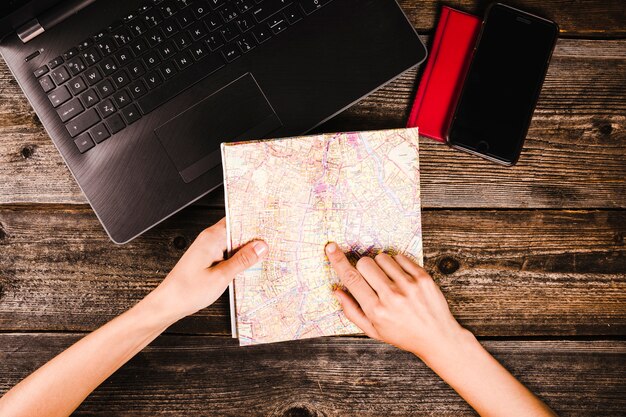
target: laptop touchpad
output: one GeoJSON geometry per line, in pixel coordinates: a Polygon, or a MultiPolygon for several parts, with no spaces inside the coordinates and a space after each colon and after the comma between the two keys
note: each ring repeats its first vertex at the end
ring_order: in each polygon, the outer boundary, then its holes
{"type": "Polygon", "coordinates": [[[189,183],[207,171],[221,164],[220,143],[261,138],[283,125],[251,74],[247,73],[194,105],[159,127],[154,131],[179,172],[185,183],[189,183]]]}

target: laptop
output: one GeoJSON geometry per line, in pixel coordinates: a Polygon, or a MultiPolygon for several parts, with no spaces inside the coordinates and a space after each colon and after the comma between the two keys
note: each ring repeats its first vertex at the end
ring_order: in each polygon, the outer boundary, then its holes
{"type": "Polygon", "coordinates": [[[304,134],[425,59],[425,47],[395,0],[2,0],[0,7],[0,52],[112,241],[124,244],[223,184],[219,143],[304,134]]]}

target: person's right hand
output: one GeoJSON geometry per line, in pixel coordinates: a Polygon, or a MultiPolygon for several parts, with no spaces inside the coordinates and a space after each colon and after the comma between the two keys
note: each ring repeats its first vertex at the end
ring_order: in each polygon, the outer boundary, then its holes
{"type": "Polygon", "coordinates": [[[431,360],[446,353],[450,354],[463,341],[474,336],[461,327],[452,315],[445,299],[439,288],[427,272],[404,255],[391,256],[383,253],[379,254],[374,258],[364,257],[358,260],[355,269],[335,243],[329,243],[326,247],[326,253],[330,262],[347,290],[338,289],[334,291],[341,304],[346,316],[369,336],[414,353],[427,363],[431,360]]]}

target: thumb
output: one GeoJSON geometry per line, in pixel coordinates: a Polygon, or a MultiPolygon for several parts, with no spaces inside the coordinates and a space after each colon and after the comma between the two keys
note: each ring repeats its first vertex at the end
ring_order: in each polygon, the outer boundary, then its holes
{"type": "Polygon", "coordinates": [[[231,280],[238,274],[253,266],[267,254],[268,246],[264,241],[252,241],[241,248],[230,258],[217,265],[214,269],[217,272],[231,280]]]}

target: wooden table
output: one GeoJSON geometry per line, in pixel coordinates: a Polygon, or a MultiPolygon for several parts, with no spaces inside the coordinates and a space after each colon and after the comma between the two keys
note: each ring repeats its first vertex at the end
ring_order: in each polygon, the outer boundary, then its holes
{"type": "MultiPolygon", "coordinates": [[[[586,1],[528,0],[516,3],[559,22],[561,33],[519,165],[512,168],[500,167],[423,138],[420,144],[426,266],[441,286],[457,319],[481,338],[486,347],[517,376],[561,415],[601,416],[626,414],[626,165],[626,4],[621,0],[586,1]]],[[[130,307],[157,285],[201,229],[224,216],[222,190],[217,192],[125,246],[111,244],[4,63],[0,63],[0,394],[76,340],[130,307]]],[[[250,416],[291,416],[474,415],[470,408],[443,382],[412,355],[362,337],[325,338],[241,349],[229,336],[228,300],[224,296],[215,305],[176,324],[94,392],[75,414],[99,416],[209,415],[250,416]]],[[[404,126],[418,73],[414,70],[327,123],[320,131],[390,128],[404,126]]],[[[427,43],[440,8],[438,0],[400,2],[427,43]]],[[[452,3],[467,11],[481,13],[486,1],[459,0],[452,3]]]]}

